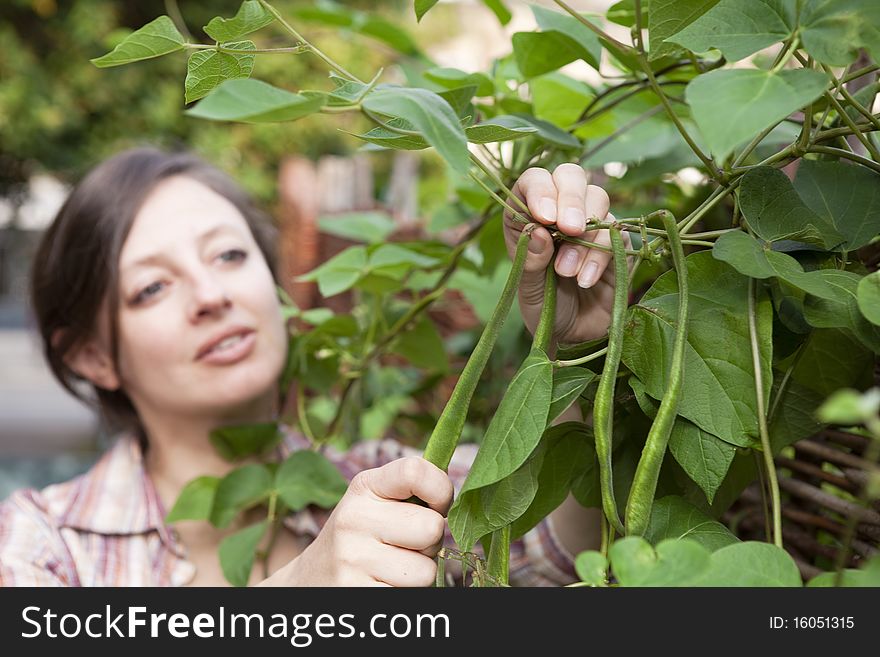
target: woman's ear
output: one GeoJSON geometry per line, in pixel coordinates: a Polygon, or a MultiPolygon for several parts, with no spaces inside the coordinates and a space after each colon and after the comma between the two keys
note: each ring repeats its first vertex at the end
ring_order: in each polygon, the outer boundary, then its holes
{"type": "MultiPolygon", "coordinates": [[[[91,338],[86,341],[71,348],[64,358],[65,364],[78,375],[99,387],[108,390],[117,390],[120,386],[119,378],[108,350],[95,338],[91,338]]],[[[58,344],[62,334],[60,328],[52,337],[53,346],[58,344]]]]}

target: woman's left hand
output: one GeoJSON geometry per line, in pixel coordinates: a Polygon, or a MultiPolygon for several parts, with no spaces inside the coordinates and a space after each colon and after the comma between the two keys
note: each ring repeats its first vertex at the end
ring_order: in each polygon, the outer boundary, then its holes
{"type": "MultiPolygon", "coordinates": [[[[608,194],[599,186],[589,185],[586,172],[577,164],[566,163],[558,166],[553,173],[541,168],[530,168],[521,175],[511,190],[528,206],[533,221],[542,224],[531,234],[525,266],[519,289],[519,305],[524,322],[529,331],[534,335],[542,307],[545,272],[554,254],[554,244],[548,228],[556,228],[563,234],[604,245],[610,246],[610,234],[607,229],[584,231],[586,219],[613,220],[608,194]]],[[[556,342],[575,343],[591,340],[605,335],[609,329],[614,295],[615,275],[611,252],[563,241],[560,246],[553,265],[558,276],[556,317],[553,337],[556,342]]],[[[524,226],[511,218],[509,210],[504,212],[504,235],[509,257],[514,258],[517,241],[524,226]]],[[[623,230],[623,240],[627,250],[633,247],[628,232],[623,230]]],[[[634,256],[627,257],[628,270],[632,269],[634,256]]]]}

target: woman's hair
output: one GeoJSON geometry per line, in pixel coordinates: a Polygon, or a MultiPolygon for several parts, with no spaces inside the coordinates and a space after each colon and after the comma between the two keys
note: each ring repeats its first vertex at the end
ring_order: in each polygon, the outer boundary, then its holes
{"type": "Polygon", "coordinates": [[[142,147],[124,151],[98,165],[74,188],[40,241],[31,269],[31,302],[44,353],[53,374],[71,394],[99,411],[111,431],[132,430],[144,441],[143,428],[133,405],[124,390],[108,390],[93,386],[94,398],[82,390],[83,379],[65,363],[64,356],[96,334],[101,309],[106,300],[110,318],[110,346],[114,365],[118,364],[119,255],[137,214],[152,190],[162,181],[173,176],[183,175],[202,183],[232,203],[243,215],[272,273],[276,278],[275,228],[270,219],[255,206],[247,194],[226,174],[192,154],[184,152],[169,153],[153,148],[142,147]]]}

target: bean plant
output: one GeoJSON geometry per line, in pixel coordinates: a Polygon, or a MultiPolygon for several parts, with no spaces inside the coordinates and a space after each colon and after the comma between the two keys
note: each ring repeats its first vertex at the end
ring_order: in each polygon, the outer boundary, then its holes
{"type": "MultiPolygon", "coordinates": [[[[267,519],[228,537],[219,548],[224,571],[232,584],[246,584],[260,543],[286,513],[314,504],[332,508],[346,484],[321,452],[326,444],[344,448],[357,438],[377,437],[408,413],[410,398],[438,388],[456,348],[471,352],[442,411],[419,424],[426,460],[446,469],[461,438],[478,438],[480,449],[447,517],[461,560],[481,574],[474,583],[507,584],[510,542],[530,530],[572,494],[581,505],[603,509],[602,547],[577,557],[579,585],[802,585],[801,575],[783,546],[780,491],[773,457],[830,423],[874,438],[867,458],[876,464],[880,442],[872,368],[880,346],[880,276],[862,262],[880,237],[880,119],[874,112],[880,44],[880,3],[863,0],[622,0],[600,16],[579,13],[560,0],[551,8],[533,6],[536,29],[512,34],[511,51],[483,71],[460,71],[408,54],[409,35],[388,20],[326,1],[285,18],[266,0],[246,0],[233,18],[214,17],[203,29],[210,43],[194,43],[171,17],[161,15],[91,62],[101,68],[182,52],[188,55],[184,88],[189,117],[224,122],[285,122],[316,114],[359,113],[373,126],[351,137],[370,151],[431,149],[444,163],[456,196],[435,216],[433,238],[390,243],[388,219],[359,213],[323,225],[327,231],[361,240],[305,275],[326,297],[353,290],[358,303],[349,315],[287,306],[287,312],[312,328],[294,333],[282,386],[298,381],[296,426],[316,445],[281,462],[243,465],[223,478],[202,477],[188,484],[167,520],[204,519],[223,528],[242,510],[265,504],[267,519]],[[523,269],[530,233],[537,225],[511,187],[524,170],[567,162],[598,171],[610,162],[627,164],[626,174],[608,182],[613,197],[690,169],[700,175],[691,189],[666,196],[678,214],[643,196],[629,218],[588,217],[585,231],[609,230],[611,246],[550,231],[556,244],[571,242],[610,251],[617,282],[608,335],[582,344],[561,344],[551,357],[557,276],[548,268],[540,323],[487,426],[474,430],[473,411],[488,363],[499,356],[499,339],[511,351],[509,315],[523,269]],[[360,78],[306,37],[305,29],[324,24],[398,48],[406,83],[392,83],[384,70],[360,78]],[[443,340],[427,314],[452,289],[476,299],[480,285],[494,291],[477,305],[485,327],[476,342],[443,340]],[[328,83],[322,90],[278,88],[251,77],[257,56],[315,56],[327,65],[328,83]],[[718,518],[757,477],[766,485],[767,542],[741,542],[718,518]],[[501,234],[502,213],[523,226],[514,259],[507,258],[501,234]],[[603,82],[593,86],[559,71],[575,61],[597,70],[603,82]],[[258,31],[282,34],[290,41],[282,47],[261,47],[250,37],[258,31]],[[574,403],[590,422],[559,422],[561,414],[574,403]],[[437,238],[441,229],[464,225],[455,244],[437,238]],[[631,28],[626,42],[610,36],[609,22],[631,28]]],[[[214,444],[229,460],[266,453],[281,439],[278,424],[219,428],[214,444]]],[[[878,583],[880,560],[854,571],[837,564],[812,585],[878,583]]],[[[415,0],[415,14],[424,27],[437,0],[415,0]]],[[[877,471],[871,471],[860,506],[878,498],[877,471]]],[[[512,16],[502,1],[484,1],[503,24],[512,16]]]]}

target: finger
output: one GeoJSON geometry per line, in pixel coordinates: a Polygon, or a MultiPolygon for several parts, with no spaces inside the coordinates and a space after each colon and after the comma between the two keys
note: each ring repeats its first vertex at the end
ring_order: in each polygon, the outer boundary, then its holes
{"type": "Polygon", "coordinates": [[[435,511],[413,504],[401,502],[391,502],[389,507],[382,510],[382,517],[377,519],[375,524],[377,537],[385,544],[413,550],[424,550],[433,546],[443,538],[446,525],[444,517],[435,511]]]}
{"type": "MultiPolygon", "coordinates": [[[[601,277],[612,258],[612,253],[598,248],[591,248],[588,253],[584,262],[577,275],[577,280],[578,286],[585,289],[593,286],[601,277]]],[[[592,242],[611,247],[610,230],[604,229],[598,231],[592,242]]]]}
{"type": "Polygon", "coordinates": [[[433,559],[437,556],[440,550],[443,546],[443,539],[431,546],[420,551],[420,553],[425,555],[433,559]]]}
{"type": "Polygon", "coordinates": [[[558,166],[552,175],[557,191],[557,224],[561,232],[573,236],[579,236],[584,232],[586,219],[585,210],[588,181],[586,172],[581,166],[571,163],[565,163],[558,166]]]}
{"type": "MultiPolygon", "coordinates": [[[[525,202],[533,219],[545,225],[555,223],[557,219],[557,191],[552,177],[547,169],[532,167],[521,174],[512,190],[515,195],[525,202]]],[[[505,211],[505,221],[513,221],[509,211],[505,211]]]]}
{"type": "MultiPolygon", "coordinates": [[[[540,224],[549,225],[555,221],[556,213],[556,189],[549,172],[545,169],[533,168],[525,171],[516,182],[512,190],[513,194],[525,202],[532,217],[540,224]]],[[[540,227],[531,234],[524,270],[527,276],[534,272],[544,272],[553,253],[553,244],[551,236],[545,228],[540,227]]],[[[512,218],[510,211],[506,210],[504,214],[504,238],[510,259],[514,259],[517,243],[524,225],[512,218]]]]}
{"type": "Polygon", "coordinates": [[[380,499],[393,500],[408,500],[413,494],[428,504],[431,509],[443,515],[447,512],[453,497],[453,486],[447,474],[436,466],[421,457],[413,456],[398,459],[378,468],[361,471],[351,482],[356,492],[362,490],[370,492],[380,499]]]}
{"type": "Polygon", "coordinates": [[[608,194],[603,188],[595,185],[589,185],[586,190],[585,209],[587,219],[593,221],[604,221],[607,217],[609,213],[610,201],[608,194]]]}
{"type": "Polygon", "coordinates": [[[383,546],[367,557],[368,571],[375,579],[396,587],[425,587],[430,586],[435,582],[437,565],[431,558],[414,551],[392,546],[383,546]]]}

